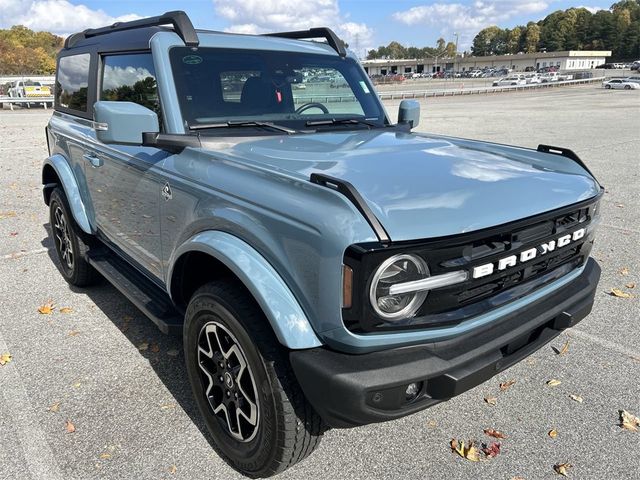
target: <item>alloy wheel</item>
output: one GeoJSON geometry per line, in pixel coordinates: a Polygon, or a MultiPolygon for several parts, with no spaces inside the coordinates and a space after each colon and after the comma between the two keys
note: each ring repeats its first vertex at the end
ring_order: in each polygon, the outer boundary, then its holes
{"type": "Polygon", "coordinates": [[[205,395],[213,413],[220,421],[222,427],[234,439],[241,442],[249,442],[254,438],[258,430],[259,422],[259,410],[255,380],[247,361],[246,356],[239,343],[231,332],[219,322],[211,321],[203,326],[198,336],[197,353],[200,376],[205,395]]]}
{"type": "Polygon", "coordinates": [[[69,230],[69,226],[64,213],[60,206],[56,206],[54,213],[54,218],[55,222],[53,227],[56,243],[61,260],[69,270],[73,270],[74,262],[74,256],[73,247],[69,230]]]}

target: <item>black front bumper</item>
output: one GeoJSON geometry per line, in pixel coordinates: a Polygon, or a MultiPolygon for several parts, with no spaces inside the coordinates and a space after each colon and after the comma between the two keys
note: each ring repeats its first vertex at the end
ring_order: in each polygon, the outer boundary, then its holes
{"type": "Polygon", "coordinates": [[[593,259],[589,259],[581,275],[553,293],[487,326],[449,340],[358,355],[342,353],[325,348],[291,351],[290,358],[295,374],[307,398],[326,423],[333,427],[349,427],[395,419],[421,410],[457,395],[485,381],[534,352],[569,327],[573,326],[591,312],[601,268],[593,259]],[[414,399],[407,401],[405,392],[407,384],[419,382],[420,394],[414,399]]]}

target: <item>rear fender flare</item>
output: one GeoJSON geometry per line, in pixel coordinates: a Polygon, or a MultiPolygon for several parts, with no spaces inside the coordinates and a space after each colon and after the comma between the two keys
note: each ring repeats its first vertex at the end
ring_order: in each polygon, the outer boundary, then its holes
{"type": "Polygon", "coordinates": [[[172,256],[167,278],[167,291],[171,292],[174,266],[183,254],[193,251],[201,252],[209,255],[221,262],[234,273],[254,297],[265,314],[279,342],[290,349],[302,349],[318,347],[322,345],[315,333],[306,315],[291,291],[277,272],[259,252],[238,237],[224,232],[211,230],[196,234],[180,246],[172,256]]]}
{"type": "MultiPolygon", "coordinates": [[[[86,209],[80,193],[79,187],[75,176],[66,158],[58,153],[49,157],[45,160],[44,165],[48,165],[54,169],[61,183],[72,212],[73,217],[79,227],[86,233],[91,234],[92,232],[86,209]]],[[[44,188],[51,188],[51,185],[44,185],[44,188]]]]}

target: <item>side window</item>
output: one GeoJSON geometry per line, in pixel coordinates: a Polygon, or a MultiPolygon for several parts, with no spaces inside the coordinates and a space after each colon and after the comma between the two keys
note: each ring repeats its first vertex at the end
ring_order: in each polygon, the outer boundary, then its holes
{"type": "Polygon", "coordinates": [[[82,112],[86,112],[87,108],[87,99],[89,78],[90,60],[90,54],[86,53],[72,56],[62,57],[59,61],[56,83],[56,101],[58,105],[65,108],[82,112]]]}
{"type": "Polygon", "coordinates": [[[99,100],[116,101],[127,101],[139,104],[154,111],[161,119],[157,86],[152,57],[150,53],[142,54],[128,54],[107,56],[103,57],[103,73],[99,100]]]}

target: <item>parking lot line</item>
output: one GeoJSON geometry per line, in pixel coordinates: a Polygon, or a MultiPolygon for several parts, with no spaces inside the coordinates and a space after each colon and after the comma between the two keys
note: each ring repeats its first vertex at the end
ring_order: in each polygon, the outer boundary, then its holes
{"type": "MultiPolygon", "coordinates": [[[[63,480],[52,451],[45,439],[44,433],[39,427],[40,422],[31,404],[17,367],[15,363],[10,363],[0,368],[0,389],[2,393],[3,405],[7,410],[20,443],[25,462],[31,477],[35,479],[63,480]]],[[[9,351],[0,332],[0,352],[9,351]]]]}
{"type": "Polygon", "coordinates": [[[577,338],[597,345],[620,354],[634,358],[640,358],[640,350],[635,350],[632,348],[622,345],[617,342],[613,342],[592,334],[587,333],[583,331],[573,328],[568,331],[568,336],[577,338]]]}

